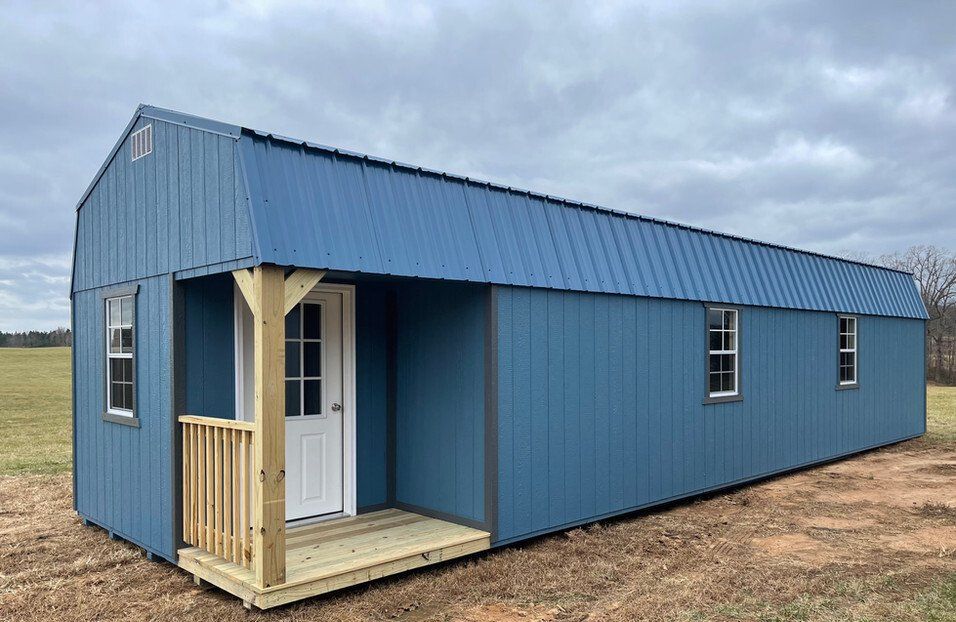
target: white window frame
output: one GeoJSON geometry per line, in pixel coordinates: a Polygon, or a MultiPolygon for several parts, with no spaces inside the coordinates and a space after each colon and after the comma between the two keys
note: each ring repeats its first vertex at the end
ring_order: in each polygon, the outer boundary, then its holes
{"type": "MultiPolygon", "coordinates": [[[[106,375],[106,413],[117,416],[131,418],[135,418],[136,386],[135,352],[136,332],[135,326],[136,320],[135,294],[130,294],[115,295],[104,298],[105,327],[106,375]],[[114,359],[128,359],[132,361],[131,365],[133,377],[131,383],[132,391],[133,408],[129,409],[116,408],[112,406],[112,366],[110,362],[114,359]],[[112,352],[110,345],[111,329],[119,329],[121,332],[123,328],[129,328],[131,332],[131,352],[112,352]],[[112,324],[110,316],[110,303],[115,300],[119,301],[122,306],[122,299],[129,299],[132,307],[130,324],[125,324],[120,318],[120,324],[112,324]]],[[[122,334],[120,340],[122,345],[122,334]]]]}
{"type": "Polygon", "coordinates": [[[838,382],[840,387],[853,386],[858,385],[858,367],[859,363],[858,346],[858,320],[856,316],[846,315],[838,315],[838,356],[837,360],[838,366],[838,382]],[[842,380],[841,375],[842,367],[841,354],[853,353],[853,363],[852,367],[853,375],[852,380],[842,380]],[[844,336],[852,336],[853,348],[843,348],[841,343],[844,336]],[[843,332],[843,321],[852,322],[852,332],[843,332]]]}
{"type": "Polygon", "coordinates": [[[731,307],[709,306],[705,308],[705,314],[707,345],[706,343],[708,353],[706,370],[707,394],[709,398],[719,398],[738,397],[740,393],[740,382],[739,378],[740,364],[740,351],[739,310],[731,307]],[[712,350],[710,346],[711,332],[730,332],[723,329],[717,331],[711,329],[709,319],[710,311],[720,311],[723,319],[723,313],[733,313],[733,320],[734,348],[729,350],[712,350]],[[710,365],[711,357],[716,355],[733,355],[733,373],[734,389],[729,391],[710,391],[710,385],[711,372],[710,365]]]}

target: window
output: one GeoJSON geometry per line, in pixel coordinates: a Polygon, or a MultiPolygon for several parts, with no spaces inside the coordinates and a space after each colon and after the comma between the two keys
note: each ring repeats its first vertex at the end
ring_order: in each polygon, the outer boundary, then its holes
{"type": "Polygon", "coordinates": [[[849,386],[857,384],[857,318],[850,316],[839,316],[839,386],[849,386]]]}
{"type": "Polygon", "coordinates": [[[301,302],[286,315],[285,365],[286,417],[322,415],[323,325],[323,310],[321,302],[301,302]]]}
{"type": "Polygon", "coordinates": [[[729,308],[707,308],[708,365],[708,398],[726,398],[739,396],[738,310],[729,308]]]}
{"type": "Polygon", "coordinates": [[[106,385],[107,401],[107,412],[114,415],[133,417],[134,413],[135,380],[134,373],[134,295],[125,295],[106,299],[106,327],[107,373],[106,385]]]}
{"type": "Polygon", "coordinates": [[[150,124],[135,132],[131,136],[131,152],[132,160],[134,161],[151,153],[153,148],[152,139],[152,126],[150,124]]]}

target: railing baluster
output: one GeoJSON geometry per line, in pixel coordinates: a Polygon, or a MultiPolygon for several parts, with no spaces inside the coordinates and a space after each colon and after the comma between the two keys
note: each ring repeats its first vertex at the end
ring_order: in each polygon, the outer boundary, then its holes
{"type": "Polygon", "coordinates": [[[189,544],[247,568],[253,567],[254,561],[251,557],[251,516],[252,488],[257,483],[250,473],[252,448],[254,441],[252,425],[246,422],[189,416],[179,418],[182,424],[182,464],[183,539],[189,544]]]}

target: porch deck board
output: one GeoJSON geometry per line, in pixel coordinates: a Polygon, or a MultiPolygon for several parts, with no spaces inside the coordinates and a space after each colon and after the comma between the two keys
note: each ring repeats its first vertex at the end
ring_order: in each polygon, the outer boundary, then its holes
{"type": "Polygon", "coordinates": [[[196,547],[179,550],[179,565],[188,571],[255,606],[264,609],[416,568],[488,549],[490,545],[490,534],[480,530],[396,509],[389,509],[353,517],[341,518],[310,525],[288,528],[286,536],[286,583],[262,589],[255,585],[255,572],[196,547]]]}

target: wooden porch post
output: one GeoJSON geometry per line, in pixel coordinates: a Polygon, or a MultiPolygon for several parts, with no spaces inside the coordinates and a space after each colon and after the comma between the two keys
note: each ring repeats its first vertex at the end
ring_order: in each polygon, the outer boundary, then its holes
{"type": "Polygon", "coordinates": [[[253,268],[251,274],[246,268],[234,271],[233,276],[253,314],[254,330],[254,412],[253,475],[256,479],[253,488],[253,536],[252,549],[256,580],[259,587],[269,587],[284,583],[286,578],[285,523],[286,515],[285,499],[285,315],[326,275],[325,271],[298,269],[285,278],[283,267],[263,265],[253,268]]]}
{"type": "Polygon", "coordinates": [[[255,419],[254,472],[259,481],[254,487],[253,556],[257,583],[262,588],[284,583],[286,578],[285,521],[286,517],[285,496],[285,394],[284,386],[285,340],[284,322],[285,312],[284,272],[281,267],[265,265],[253,268],[251,281],[254,304],[254,365],[255,419]]]}

